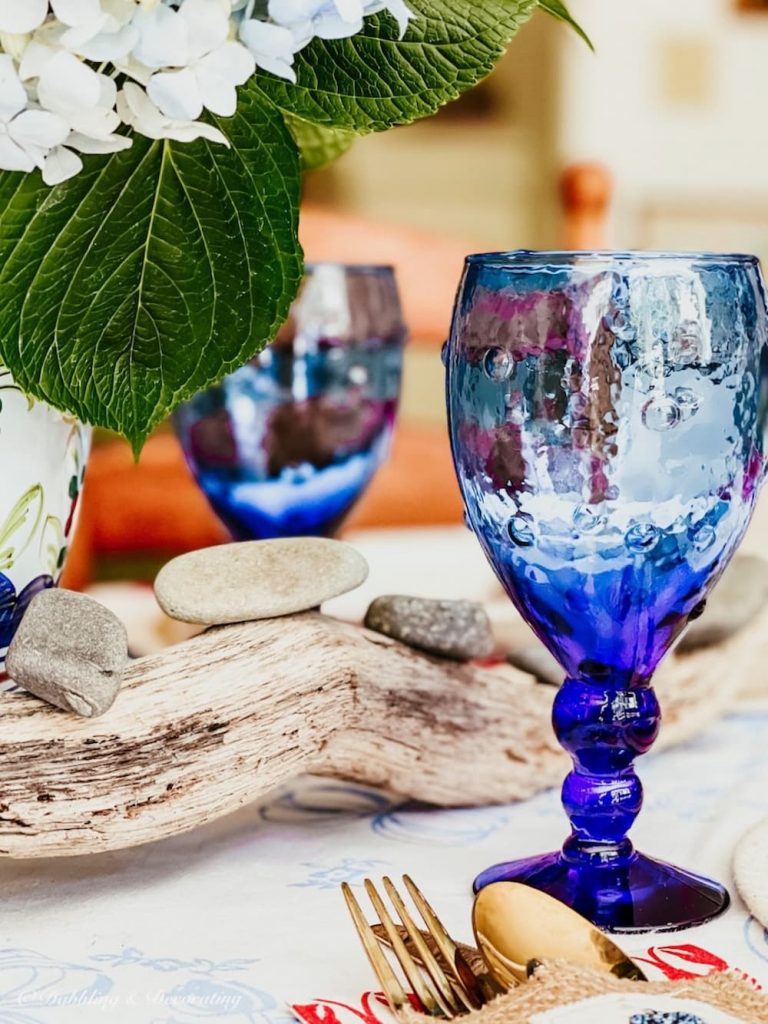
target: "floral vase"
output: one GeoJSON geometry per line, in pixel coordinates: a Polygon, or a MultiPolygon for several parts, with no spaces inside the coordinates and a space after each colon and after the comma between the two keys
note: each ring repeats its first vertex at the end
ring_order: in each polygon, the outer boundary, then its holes
{"type": "Polygon", "coordinates": [[[58,582],[72,535],[90,442],[90,428],[42,403],[28,398],[14,382],[10,372],[0,367],[0,464],[3,482],[0,492],[0,670],[8,647],[27,606],[36,593],[58,582]]]}

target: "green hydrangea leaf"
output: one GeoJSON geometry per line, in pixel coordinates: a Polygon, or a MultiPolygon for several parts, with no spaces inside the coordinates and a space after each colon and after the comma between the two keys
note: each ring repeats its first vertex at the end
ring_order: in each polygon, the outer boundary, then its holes
{"type": "Polygon", "coordinates": [[[574,30],[586,43],[590,49],[594,51],[593,43],[585,31],[572,15],[563,0],[539,0],[540,7],[545,11],[557,19],[571,26],[574,30]]]}
{"type": "Polygon", "coordinates": [[[138,451],[149,432],[179,402],[241,365],[274,336],[298,288],[303,266],[297,230],[301,170],[299,153],[279,111],[257,93],[242,93],[237,114],[228,120],[216,120],[232,147],[204,141],[182,144],[135,137],[132,149],[115,155],[88,158],[80,175],[50,190],[36,174],[0,173],[0,354],[24,391],[84,420],[123,433],[138,451]]]}
{"type": "Polygon", "coordinates": [[[538,0],[412,0],[409,4],[415,15],[403,40],[399,39],[397,21],[386,12],[366,19],[364,31],[350,38],[337,40],[316,39],[296,57],[296,84],[263,73],[256,76],[245,90],[265,92],[283,111],[319,125],[359,133],[379,131],[428,116],[490,74],[509,42],[538,6],[538,0]]]}
{"type": "Polygon", "coordinates": [[[285,120],[300,151],[303,169],[308,170],[318,169],[334,161],[349,149],[357,137],[356,133],[326,127],[307,121],[286,113],[285,120]]]}

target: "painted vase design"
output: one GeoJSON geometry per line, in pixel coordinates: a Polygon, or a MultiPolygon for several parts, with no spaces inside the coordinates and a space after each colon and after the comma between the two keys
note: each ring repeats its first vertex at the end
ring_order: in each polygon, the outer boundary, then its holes
{"type": "Polygon", "coordinates": [[[5,654],[27,606],[36,593],[58,583],[74,528],[90,442],[90,428],[42,403],[28,398],[15,383],[8,370],[0,368],[0,449],[5,453],[2,491],[0,495],[0,667],[4,662],[5,654]]]}

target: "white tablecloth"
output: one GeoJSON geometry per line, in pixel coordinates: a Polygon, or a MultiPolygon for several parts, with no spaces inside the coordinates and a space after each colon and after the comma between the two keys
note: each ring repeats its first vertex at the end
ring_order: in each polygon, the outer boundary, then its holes
{"type": "MultiPolygon", "coordinates": [[[[1,863],[0,1024],[88,1024],[105,1021],[135,1024],[193,1024],[204,1020],[234,1024],[279,1024],[290,1018],[290,1004],[299,1005],[308,1024],[358,1024],[369,1020],[375,983],[351,927],[338,888],[342,879],[358,886],[365,875],[412,873],[458,939],[470,940],[471,880],[478,870],[496,861],[555,848],[564,837],[565,823],[555,791],[516,806],[457,811],[434,811],[400,805],[383,793],[328,780],[302,780],[259,807],[251,807],[219,823],[149,847],[80,859],[1,863]]],[[[747,826],[768,813],[768,707],[767,703],[739,710],[716,729],[684,747],[640,761],[648,799],[633,836],[642,849],[730,882],[729,860],[735,840],[747,826]]],[[[703,973],[729,964],[768,986],[768,940],[737,899],[720,920],[690,932],[625,938],[626,949],[657,964],[651,974],[703,973]]]]}

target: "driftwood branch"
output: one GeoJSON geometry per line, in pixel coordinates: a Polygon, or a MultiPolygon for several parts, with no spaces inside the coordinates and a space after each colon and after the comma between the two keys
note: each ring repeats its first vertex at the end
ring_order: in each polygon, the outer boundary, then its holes
{"type": "MultiPolygon", "coordinates": [[[[568,763],[553,738],[549,720],[554,690],[509,667],[485,669],[429,658],[386,638],[312,612],[305,615],[218,628],[131,665],[116,706],[101,719],[76,719],[23,694],[6,694],[0,724],[0,855],[23,858],[93,853],[152,841],[199,826],[260,798],[303,771],[326,774],[384,787],[409,797],[440,805],[473,805],[522,799],[559,782],[568,763]]],[[[745,672],[762,671],[768,657],[768,620],[764,617],[719,649],[672,660],[659,677],[658,691],[665,709],[665,740],[670,743],[702,728],[724,710],[745,672]]]]}

